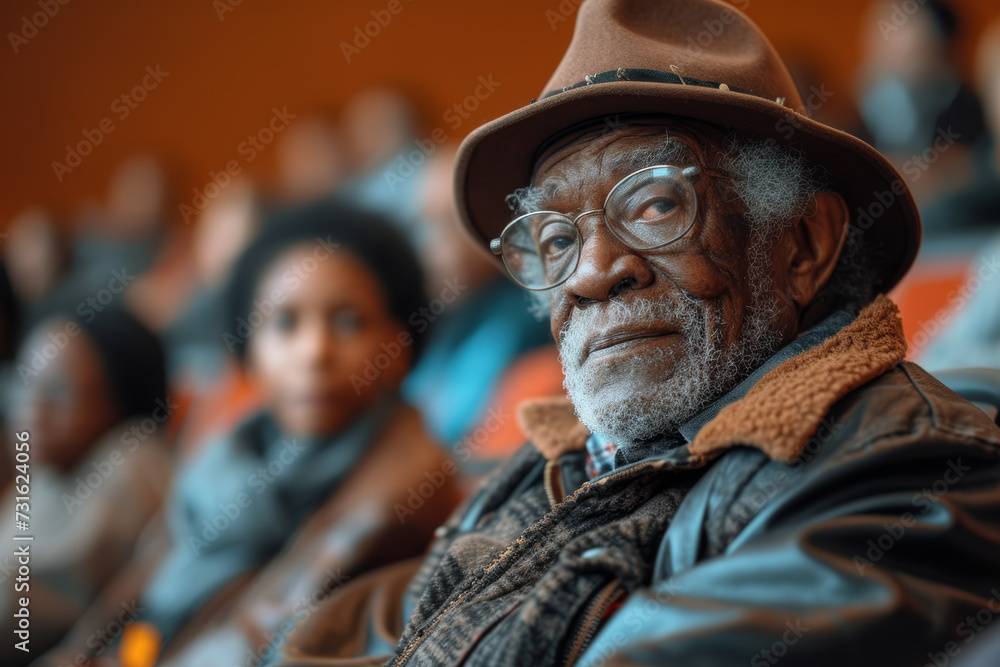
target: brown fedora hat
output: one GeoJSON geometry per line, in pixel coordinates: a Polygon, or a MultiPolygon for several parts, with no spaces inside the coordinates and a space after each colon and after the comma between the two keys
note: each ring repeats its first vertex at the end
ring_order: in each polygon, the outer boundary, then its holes
{"type": "Polygon", "coordinates": [[[580,7],[572,42],[540,98],[473,131],[460,146],[456,164],[456,200],[463,222],[486,244],[497,237],[512,217],[504,198],[515,189],[529,184],[538,152],[552,138],[581,123],[609,121],[622,113],[662,114],[703,121],[767,137],[800,148],[807,157],[827,169],[834,189],[845,196],[853,223],[880,264],[880,290],[887,291],[905,274],[916,256],[922,234],[919,214],[908,187],[894,168],[878,151],[855,137],[810,119],[786,67],[759,27],[734,7],[718,0],[587,0],[580,7]]]}

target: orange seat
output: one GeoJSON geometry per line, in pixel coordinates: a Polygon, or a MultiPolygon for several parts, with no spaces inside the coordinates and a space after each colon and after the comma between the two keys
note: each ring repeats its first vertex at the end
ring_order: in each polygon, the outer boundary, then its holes
{"type": "Polygon", "coordinates": [[[965,282],[972,258],[964,255],[932,260],[918,261],[891,293],[891,297],[899,306],[908,348],[907,359],[915,359],[931,340],[938,335],[953,314],[956,298],[965,282]]]}
{"type": "Polygon", "coordinates": [[[558,359],[558,352],[554,346],[544,346],[525,353],[512,364],[501,379],[480,424],[469,432],[463,440],[477,459],[499,459],[507,456],[525,443],[525,437],[518,427],[515,416],[518,405],[525,399],[564,395],[562,366],[558,359]]]}
{"type": "Polygon", "coordinates": [[[199,448],[219,435],[230,431],[241,421],[261,406],[261,397],[255,385],[241,368],[234,362],[224,369],[213,386],[190,396],[190,406],[180,432],[178,446],[181,456],[185,458],[196,452],[199,448]]]}

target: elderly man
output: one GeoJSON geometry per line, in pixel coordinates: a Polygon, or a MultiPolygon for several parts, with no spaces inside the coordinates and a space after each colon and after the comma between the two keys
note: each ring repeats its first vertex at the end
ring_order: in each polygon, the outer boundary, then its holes
{"type": "MultiPolygon", "coordinates": [[[[523,407],[519,419],[531,441],[444,526],[400,607],[386,607],[408,620],[389,662],[394,665],[772,665],[944,665],[1000,611],[1000,430],[985,412],[951,392],[905,358],[905,344],[896,306],[883,295],[906,272],[919,246],[920,219],[905,185],[885,159],[863,142],[810,120],[784,66],[764,36],[744,15],[715,0],[590,0],[582,5],[573,42],[540,99],[475,131],[460,149],[456,198],[468,227],[549,310],[572,402],[541,401],[523,407]],[[709,41],[692,39],[708,26],[720,26],[709,41]]],[[[398,630],[392,622],[342,625],[377,604],[371,583],[358,581],[327,607],[341,621],[315,620],[286,652],[286,664],[321,664],[320,654],[344,656],[343,642],[371,655],[398,630]]],[[[388,578],[398,587],[410,577],[404,567],[388,578]]]]}

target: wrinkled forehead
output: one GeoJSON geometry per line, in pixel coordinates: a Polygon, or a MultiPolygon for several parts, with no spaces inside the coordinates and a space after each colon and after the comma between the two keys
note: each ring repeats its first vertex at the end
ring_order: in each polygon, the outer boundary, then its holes
{"type": "Polygon", "coordinates": [[[634,116],[597,119],[559,135],[542,147],[534,163],[531,186],[562,184],[570,168],[583,179],[601,174],[620,176],[656,164],[717,168],[725,140],[725,129],[711,125],[667,116],[634,116]]]}

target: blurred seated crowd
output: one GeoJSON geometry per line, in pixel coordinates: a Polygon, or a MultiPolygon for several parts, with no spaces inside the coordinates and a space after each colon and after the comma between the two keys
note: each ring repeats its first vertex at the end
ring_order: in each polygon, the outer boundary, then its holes
{"type": "MultiPolygon", "coordinates": [[[[0,664],[80,665],[111,657],[136,666],[154,664],[267,664],[294,628],[332,592],[367,571],[419,556],[475,483],[524,442],[515,414],[523,398],[564,395],[562,372],[547,321],[533,313],[531,301],[459,225],[452,198],[453,145],[440,146],[403,179],[386,177],[424,134],[416,104],[397,91],[378,88],[357,94],[335,114],[300,115],[274,144],[276,171],[263,183],[235,176],[185,225],[178,207],[191,204],[168,160],[138,153],[115,170],[103,202],[86,204],[71,215],[36,206],[9,220],[0,247],[0,359],[2,370],[3,505],[13,514],[18,494],[12,433],[31,436],[32,654],[0,645],[0,664]]],[[[889,156],[912,189],[925,216],[924,254],[966,238],[958,254],[981,283],[914,353],[929,369],[1000,365],[1000,279],[996,279],[1000,235],[1000,22],[987,29],[977,48],[975,78],[965,82],[956,70],[954,48],[963,31],[959,18],[944,2],[931,2],[887,41],[873,28],[857,81],[857,127],[848,128],[889,156]]],[[[0,558],[0,612],[7,628],[15,608],[16,557],[7,550],[0,558]]],[[[15,528],[4,526],[8,545],[15,528]]]]}
{"type": "MultiPolygon", "coordinates": [[[[414,105],[399,93],[378,88],[353,98],[337,117],[305,116],[280,136],[273,182],[232,181],[187,226],[179,218],[181,200],[168,165],[152,155],[136,155],[115,170],[105,205],[90,207],[70,224],[37,207],[14,219],[3,242],[4,433],[26,431],[31,439],[32,524],[37,527],[32,594],[32,655],[57,646],[70,655],[116,653],[123,640],[121,626],[155,628],[156,643],[179,655],[211,643],[239,658],[268,644],[282,624],[316,606],[325,593],[365,571],[422,553],[437,528],[484,473],[522,443],[514,408],[525,397],[562,394],[562,374],[547,325],[529,312],[529,301],[460,230],[451,197],[453,146],[442,146],[402,182],[386,180],[394,159],[419,136],[414,105]]],[[[5,503],[15,504],[13,443],[4,462],[5,503]]],[[[18,566],[13,556],[0,563],[0,576],[9,583],[18,566]]],[[[14,587],[4,585],[0,605],[14,612],[14,587]]],[[[5,645],[3,664],[25,663],[24,655],[5,645]]]]}

